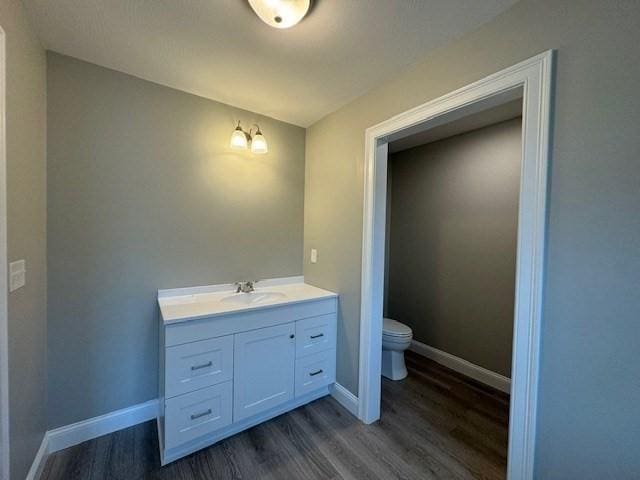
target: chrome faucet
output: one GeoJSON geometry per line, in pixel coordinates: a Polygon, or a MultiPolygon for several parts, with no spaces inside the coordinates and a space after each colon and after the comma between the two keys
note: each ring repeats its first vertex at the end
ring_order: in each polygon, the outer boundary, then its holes
{"type": "Polygon", "coordinates": [[[237,287],[236,289],[236,293],[250,293],[254,291],[255,290],[254,285],[259,281],[255,280],[257,281],[250,281],[236,282],[233,284],[237,287]]]}

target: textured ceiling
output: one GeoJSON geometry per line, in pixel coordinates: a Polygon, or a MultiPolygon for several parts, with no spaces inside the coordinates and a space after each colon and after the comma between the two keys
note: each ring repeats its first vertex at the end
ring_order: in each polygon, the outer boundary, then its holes
{"type": "Polygon", "coordinates": [[[400,69],[409,65],[436,47],[487,22],[513,4],[517,0],[316,0],[309,15],[298,25],[288,30],[273,29],[262,23],[243,0],[23,0],[45,48],[130,74],[168,86],[302,126],[307,126],[391,77],[400,69]]]}

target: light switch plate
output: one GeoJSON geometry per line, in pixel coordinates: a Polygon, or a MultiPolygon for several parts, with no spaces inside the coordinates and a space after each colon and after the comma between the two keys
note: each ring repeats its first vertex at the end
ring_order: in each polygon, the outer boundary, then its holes
{"type": "Polygon", "coordinates": [[[313,264],[317,263],[317,250],[315,249],[311,249],[310,256],[310,260],[313,264]]]}
{"type": "Polygon", "coordinates": [[[26,284],[26,260],[18,260],[9,264],[9,291],[12,292],[22,287],[26,284]]]}

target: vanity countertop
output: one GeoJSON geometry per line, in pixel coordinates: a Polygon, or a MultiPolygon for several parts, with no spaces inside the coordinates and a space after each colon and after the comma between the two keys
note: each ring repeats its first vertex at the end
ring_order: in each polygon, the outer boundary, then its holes
{"type": "Polygon", "coordinates": [[[271,308],[279,306],[336,297],[338,294],[304,283],[303,277],[289,277],[291,278],[267,280],[258,283],[253,294],[235,293],[235,288],[233,284],[227,284],[211,286],[165,290],[158,290],[158,302],[161,314],[161,320],[165,325],[192,320],[248,311],[271,308]]]}

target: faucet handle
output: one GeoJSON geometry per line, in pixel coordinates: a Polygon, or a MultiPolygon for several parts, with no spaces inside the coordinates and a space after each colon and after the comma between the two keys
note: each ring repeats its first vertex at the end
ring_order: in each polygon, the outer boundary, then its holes
{"type": "Polygon", "coordinates": [[[236,293],[248,293],[253,291],[254,289],[254,284],[258,282],[258,280],[253,280],[255,281],[246,281],[234,282],[233,286],[236,286],[236,293]]]}

